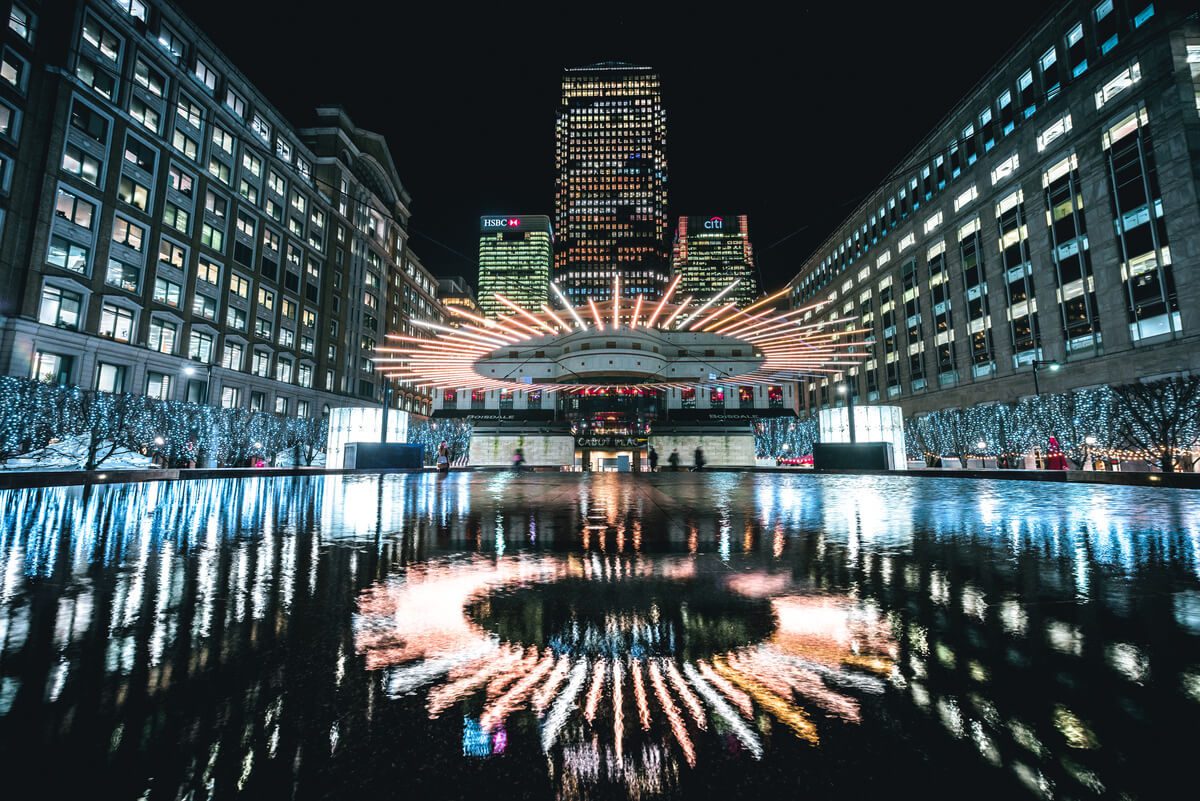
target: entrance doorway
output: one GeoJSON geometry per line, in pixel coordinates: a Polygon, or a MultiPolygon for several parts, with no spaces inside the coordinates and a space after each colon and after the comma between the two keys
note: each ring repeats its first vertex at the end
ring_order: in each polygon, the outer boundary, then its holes
{"type": "Polygon", "coordinates": [[[604,450],[589,449],[576,451],[575,462],[577,470],[590,470],[594,472],[637,472],[643,469],[644,455],[641,450],[604,450]]]}

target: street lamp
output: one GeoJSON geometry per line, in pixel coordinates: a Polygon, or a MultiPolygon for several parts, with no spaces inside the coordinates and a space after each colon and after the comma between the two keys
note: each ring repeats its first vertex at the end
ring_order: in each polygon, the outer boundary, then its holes
{"type": "Polygon", "coordinates": [[[1035,360],[1032,362],[1033,372],[1033,377],[1036,396],[1040,396],[1040,388],[1038,378],[1038,372],[1041,367],[1045,367],[1052,372],[1056,372],[1061,368],[1061,364],[1052,360],[1035,360]]]}
{"type": "Polygon", "coordinates": [[[387,443],[390,405],[394,389],[390,377],[385,376],[383,379],[384,384],[383,389],[383,406],[381,416],[381,426],[380,443],[387,443]]]}
{"type": "Polygon", "coordinates": [[[846,400],[847,416],[847,423],[849,431],[849,442],[852,444],[856,442],[855,420],[854,409],[853,394],[850,390],[849,380],[847,377],[837,388],[837,393],[845,396],[846,400]]]}
{"type": "MultiPolygon", "coordinates": [[[[211,364],[206,364],[206,376],[205,389],[203,403],[212,405],[211,396],[212,372],[213,368],[211,364]]],[[[188,365],[184,367],[182,371],[185,376],[191,377],[197,375],[198,371],[196,367],[188,365]]]]}

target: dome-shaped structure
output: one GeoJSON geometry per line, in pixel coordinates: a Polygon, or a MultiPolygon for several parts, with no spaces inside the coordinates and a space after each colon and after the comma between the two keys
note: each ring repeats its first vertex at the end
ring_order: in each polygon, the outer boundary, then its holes
{"type": "Polygon", "coordinates": [[[524,309],[501,295],[495,297],[514,313],[497,319],[482,318],[454,306],[450,310],[465,320],[459,329],[427,321],[413,321],[435,333],[427,338],[388,335],[397,345],[380,348],[376,360],[382,373],[430,386],[476,389],[545,390],[586,390],[598,387],[634,386],[657,389],[716,382],[775,383],[808,375],[837,373],[863,359],[861,330],[843,328],[849,317],[807,324],[800,319],[807,308],[781,312],[774,305],[786,292],[782,291],[739,309],[735,303],[718,304],[736,282],[696,307],[691,296],[672,303],[677,277],[659,301],[647,301],[645,296],[621,298],[619,283],[615,285],[611,300],[577,309],[552,285],[564,308],[556,310],[545,304],[538,310],[524,309]]]}

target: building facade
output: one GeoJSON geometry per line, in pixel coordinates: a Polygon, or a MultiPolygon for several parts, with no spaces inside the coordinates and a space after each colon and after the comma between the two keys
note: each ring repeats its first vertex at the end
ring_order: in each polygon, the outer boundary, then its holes
{"type": "Polygon", "coordinates": [[[721,302],[736,301],[739,306],[750,306],[759,295],[759,284],[748,229],[748,217],[744,215],[714,215],[706,217],[680,217],[675,234],[672,256],[672,274],[680,278],[676,291],[680,297],[692,296],[699,302],[703,302],[720,292],[736,279],[739,284],[724,296],[721,302]]]}
{"type": "Polygon", "coordinates": [[[445,310],[447,324],[457,328],[462,318],[453,312],[456,307],[466,313],[472,315],[480,315],[480,309],[474,290],[463,276],[451,276],[438,278],[438,299],[445,310]]]}
{"type": "MultiPolygon", "coordinates": [[[[810,258],[790,285],[793,307],[806,308],[803,321],[846,317],[845,327],[871,331],[870,359],[844,376],[859,401],[898,403],[910,414],[1073,389],[1200,369],[1200,172],[1200,25],[1183,3],[1105,0],[1064,4],[1045,18],[943,121],[810,258]]],[[[803,406],[812,411],[838,402],[838,376],[802,382],[803,406]]]]}
{"type": "Polygon", "coordinates": [[[562,93],[556,124],[555,279],[574,304],[586,305],[588,298],[599,302],[611,294],[614,275],[619,275],[624,296],[661,294],[668,275],[666,120],[659,77],[651,68],[617,63],[604,63],[565,70],[562,82],[562,93]]]}
{"type": "MultiPolygon", "coordinates": [[[[318,108],[312,128],[294,129],[205,34],[168,2],[94,0],[50,5],[21,2],[13,4],[0,73],[0,117],[9,120],[0,144],[4,173],[0,237],[0,371],[102,390],[307,416],[320,415],[332,406],[375,403],[383,396],[369,352],[384,335],[387,276],[405,260],[409,199],[381,136],[357,129],[339,108],[318,108]]],[[[413,410],[428,409],[427,399],[411,401],[413,410]]]]}
{"type": "Polygon", "coordinates": [[[550,219],[543,215],[493,215],[481,217],[478,262],[478,305],[484,315],[494,317],[512,313],[512,309],[497,299],[494,295],[499,294],[524,307],[534,309],[548,302],[554,243],[550,219]]]}

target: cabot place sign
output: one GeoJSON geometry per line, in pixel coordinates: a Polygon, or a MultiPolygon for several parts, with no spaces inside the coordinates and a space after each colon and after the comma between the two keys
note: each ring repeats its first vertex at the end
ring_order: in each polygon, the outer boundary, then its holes
{"type": "Polygon", "coordinates": [[[704,222],[704,228],[711,230],[719,230],[723,228],[723,217],[715,216],[704,222]]]}
{"type": "Polygon", "coordinates": [[[514,228],[520,225],[520,218],[490,217],[486,217],[482,220],[484,228],[514,228]]]}

